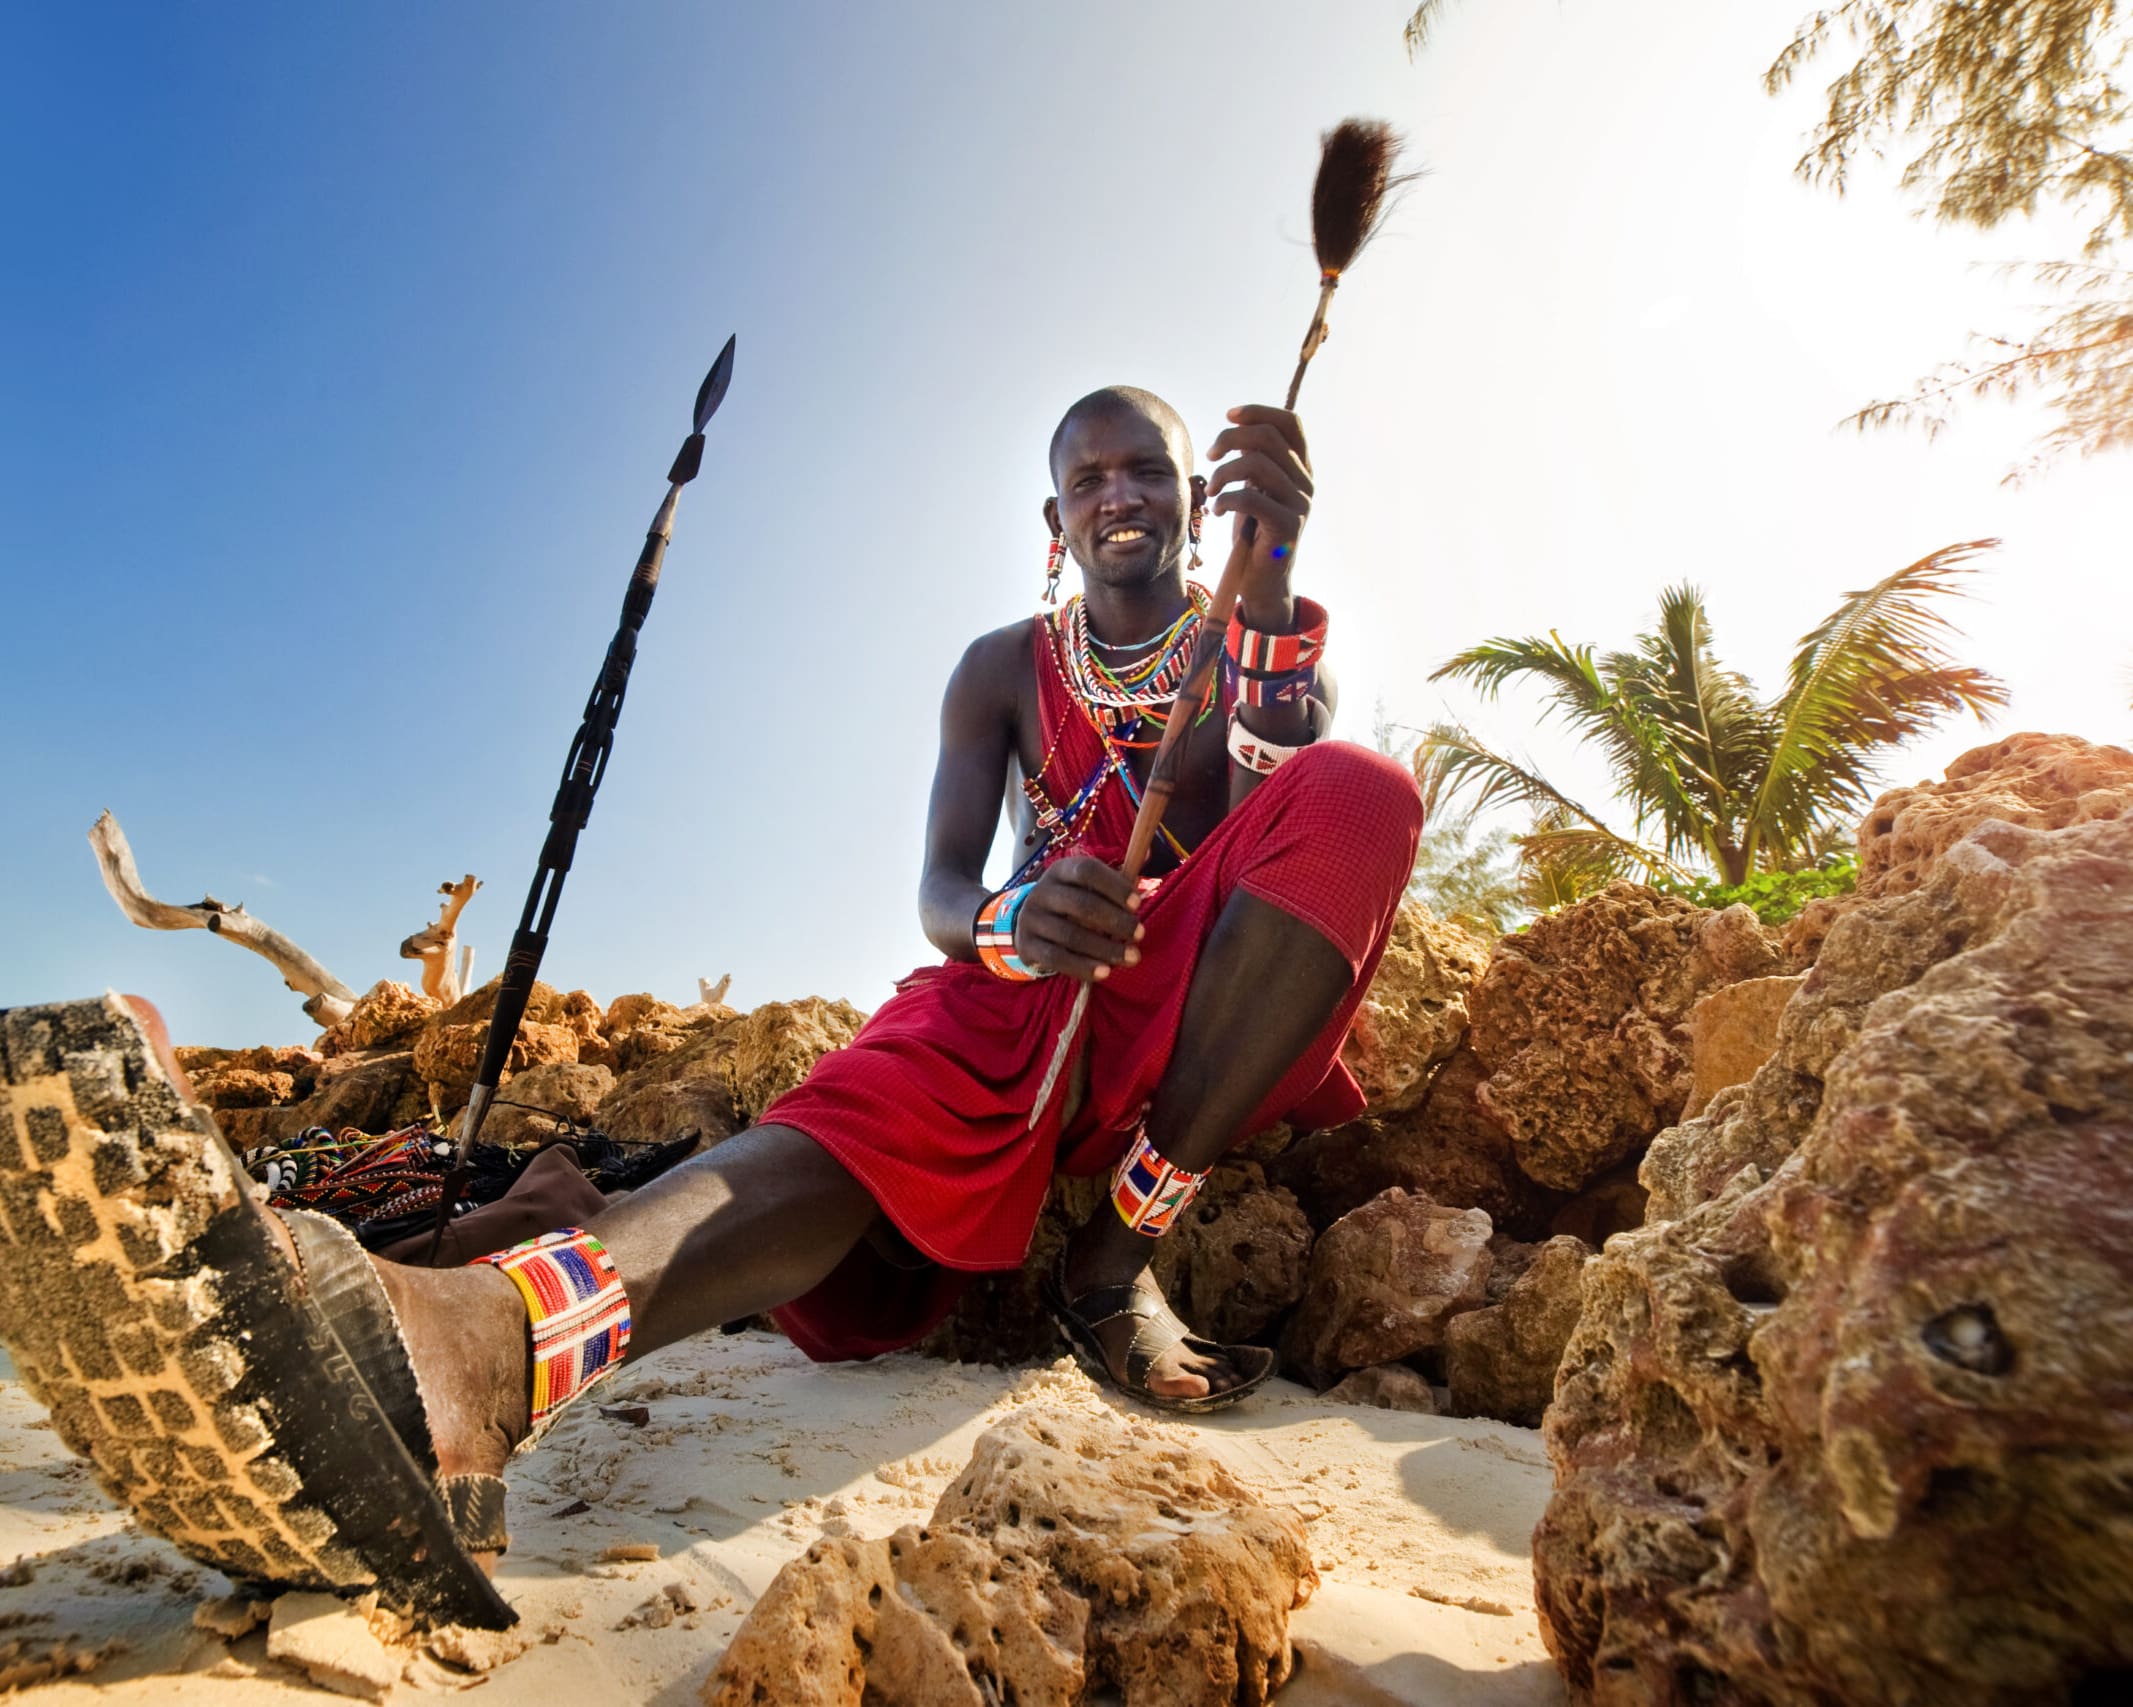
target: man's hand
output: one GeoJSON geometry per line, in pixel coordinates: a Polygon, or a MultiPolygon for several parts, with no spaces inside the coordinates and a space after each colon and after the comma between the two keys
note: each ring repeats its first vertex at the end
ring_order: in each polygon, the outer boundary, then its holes
{"type": "Polygon", "coordinates": [[[1135,886],[1118,869],[1090,856],[1067,856],[1045,870],[1022,905],[1015,924],[1015,952],[1032,967],[1066,974],[1088,981],[1102,981],[1115,966],[1135,964],[1141,956],[1133,945],[1146,931],[1134,914],[1140,900],[1135,886]]]}
{"type": "Polygon", "coordinates": [[[1230,425],[1216,440],[1208,454],[1220,464],[1208,481],[1213,514],[1252,518],[1258,522],[1257,537],[1243,571],[1239,602],[1246,625],[1268,632],[1289,632],[1293,627],[1290,579],[1296,545],[1309,510],[1313,488],[1303,431],[1294,413],[1269,406],[1249,405],[1229,410],[1230,425]]]}

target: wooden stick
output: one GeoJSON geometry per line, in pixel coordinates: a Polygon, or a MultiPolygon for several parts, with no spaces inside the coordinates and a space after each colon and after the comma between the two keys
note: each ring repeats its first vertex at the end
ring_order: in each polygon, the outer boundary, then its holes
{"type": "Polygon", "coordinates": [[[127,918],[142,928],[157,930],[205,929],[268,960],[280,972],[289,988],[307,997],[302,1009],[322,1026],[331,1026],[346,1018],[358,995],[287,937],[245,912],[242,904],[228,906],[209,895],[189,906],[164,903],[151,896],[142,884],[130,846],[115,817],[107,809],[88,832],[105,885],[127,918]]]}

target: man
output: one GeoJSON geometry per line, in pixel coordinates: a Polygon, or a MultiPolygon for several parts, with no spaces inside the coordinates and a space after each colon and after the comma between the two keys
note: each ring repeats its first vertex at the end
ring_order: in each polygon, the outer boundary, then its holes
{"type": "MultiPolygon", "coordinates": [[[[766,1309],[816,1358],[867,1355],[911,1342],[942,1317],[970,1273],[1019,1265],[1054,1171],[1113,1174],[1113,1203],[1076,1234],[1052,1280],[1052,1308],[1085,1364],[1126,1393],[1178,1409],[1229,1403],[1271,1372],[1264,1348],[1215,1346],[1187,1335],[1144,1273],[1153,1243],[1229,1145],[1284,1116],[1306,1126],[1354,1117],[1362,1102],[1337,1053],[1376,964],[1413,860],[1421,807],[1406,770],[1369,750],[1317,739],[1327,718],[1322,615],[1290,585],[1313,484],[1295,416],[1266,406],[1231,410],[1204,483],[1177,413],[1146,392],[1112,387],[1076,402],[1054,434],[1046,522],[1084,571],[1086,594],[1050,616],[1010,624],[972,642],[946,688],[920,892],[922,924],[946,963],[914,972],[860,1033],[749,1129],[541,1247],[449,1271],[358,1263],[315,1218],[257,1216],[286,1255],[424,1474],[432,1474],[465,1549],[501,1545],[501,1467],[561,1406],[629,1357],[766,1309]],[[1194,705],[1171,705],[1205,602],[1184,575],[1205,498],[1213,516],[1255,521],[1222,689],[1194,705]],[[1165,717],[1193,717],[1184,767],[1148,877],[1130,886],[1117,870],[1165,717]],[[999,891],[982,874],[1004,790],[1026,867],[999,891]]],[[[106,1463],[93,1407],[61,1430],[106,1463]]],[[[381,1582],[396,1567],[351,1541],[381,1582]]],[[[65,1367],[42,1382],[63,1409],[65,1367]]],[[[150,1526],[186,1537],[137,1497],[150,1526]]],[[[18,1105],[34,1094],[11,1056],[18,1105]]]]}

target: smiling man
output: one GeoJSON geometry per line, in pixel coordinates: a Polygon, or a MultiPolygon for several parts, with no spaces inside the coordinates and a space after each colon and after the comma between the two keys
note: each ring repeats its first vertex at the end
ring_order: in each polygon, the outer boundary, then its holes
{"type": "MultiPolygon", "coordinates": [[[[441,1570],[438,1535],[455,1536],[462,1563],[502,1546],[502,1464],[565,1405],[627,1359],[765,1309],[815,1358],[861,1357],[911,1343],[945,1315],[971,1274],[1019,1267],[1054,1172],[1110,1177],[1110,1203],[1073,1237],[1047,1286],[1053,1314],[1087,1368],[1154,1406],[1199,1411],[1234,1402],[1272,1373],[1269,1349],[1216,1346],[1187,1333],[1146,1273],[1151,1250],[1232,1143],[1281,1119],[1306,1128],[1354,1118],[1363,1100],[1338,1057],[1410,874],[1422,813],[1413,779],[1389,758],[1327,739],[1326,614],[1291,586],[1313,484],[1295,416],[1258,405],[1232,410],[1203,483],[1180,417],[1148,392],[1111,387],[1074,403],[1052,439],[1052,572],[1071,553],[1086,589],[1062,607],[972,641],[946,688],[918,904],[943,962],[914,971],[854,1039],[743,1131],[589,1221],[461,1269],[427,1270],[369,1261],[334,1223],[232,1196],[173,1253],[159,1244],[116,1281],[101,1273],[126,1237],[83,1248],[0,1242],[0,1280],[63,1301],[71,1288],[198,1367],[219,1335],[259,1390],[247,1403],[275,1425],[282,1470],[262,1484],[235,1446],[221,1473],[247,1489],[244,1512],[276,1514],[275,1540],[204,1541],[160,1473],[105,1478],[153,1527],[249,1578],[343,1581],[350,1564],[388,1586],[441,1570]],[[1208,599],[1186,576],[1206,501],[1213,515],[1257,522],[1220,678],[1197,703],[1174,702],[1208,599]],[[1184,770],[1147,878],[1129,885],[1118,870],[1161,729],[1187,717],[1184,770]],[[186,1264],[222,1275],[206,1327],[160,1300],[186,1264]],[[1020,866],[1000,887],[983,874],[1005,794],[1020,866]],[[329,1512],[341,1539],[300,1570],[302,1505],[329,1512]]],[[[95,1102],[106,1085],[155,1085],[153,1013],[120,1003],[7,1014],[9,1093],[38,1154],[96,1156],[66,1183],[124,1220],[136,1173],[180,1153],[144,1146],[132,1173],[95,1102]],[[110,1056],[112,1068],[59,1096],[60,1063],[110,1056]]],[[[76,1449],[181,1473],[205,1452],[186,1406],[94,1400],[77,1364],[17,1347],[76,1449]]],[[[401,1597],[442,1617],[490,1618],[477,1576],[401,1597]]],[[[0,1165],[0,1194],[49,1189],[0,1165]]]]}

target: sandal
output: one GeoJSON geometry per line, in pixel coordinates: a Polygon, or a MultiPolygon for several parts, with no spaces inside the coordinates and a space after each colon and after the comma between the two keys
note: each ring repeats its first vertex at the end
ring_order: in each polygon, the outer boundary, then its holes
{"type": "Polygon", "coordinates": [[[502,1479],[484,1474],[440,1478],[419,1391],[390,1302],[357,1241],[330,1218],[293,1210],[282,1217],[300,1259],[292,1268],[259,1196],[208,1113],[179,1094],[140,1019],[121,997],[0,1011],[0,1337],[65,1443],[92,1463],[99,1484],[147,1529],[241,1583],[356,1593],[375,1588],[383,1602],[420,1622],[503,1628],[516,1619],[473,1555],[504,1546],[502,1479]]]}
{"type": "Polygon", "coordinates": [[[1064,1281],[1064,1252],[1042,1286],[1045,1303],[1080,1366],[1098,1382],[1154,1408],[1186,1414],[1204,1414],[1228,1408],[1249,1395],[1274,1374],[1278,1359],[1273,1349],[1249,1345],[1222,1346],[1190,1332],[1152,1283],[1140,1282],[1094,1288],[1070,1300],[1064,1281]],[[1164,1395],[1148,1389],[1145,1378],[1159,1358],[1180,1343],[1199,1355],[1223,1357],[1245,1374],[1235,1385],[1195,1397],[1164,1395]],[[1136,1327],[1125,1351],[1123,1380],[1112,1371],[1098,1330],[1122,1316],[1136,1317],[1136,1327]]]}

